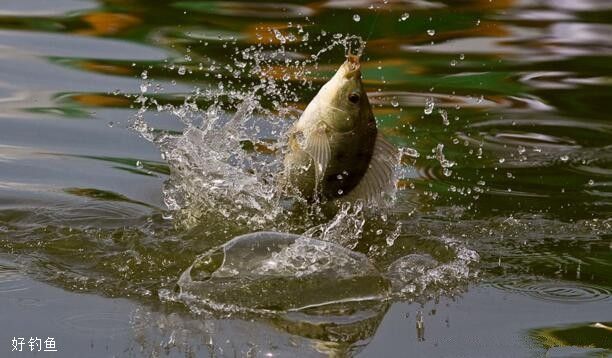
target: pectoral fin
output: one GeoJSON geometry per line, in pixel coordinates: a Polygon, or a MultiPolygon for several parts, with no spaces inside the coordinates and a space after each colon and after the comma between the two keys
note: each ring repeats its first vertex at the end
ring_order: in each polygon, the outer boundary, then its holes
{"type": "Polygon", "coordinates": [[[308,153],[312,157],[315,168],[315,178],[317,187],[323,177],[330,159],[330,145],[325,126],[321,125],[307,135],[305,143],[304,151],[308,153]]]}
{"type": "Polygon", "coordinates": [[[345,198],[351,200],[361,199],[368,202],[380,203],[385,195],[391,194],[395,189],[395,168],[399,161],[399,153],[396,147],[390,143],[379,133],[377,135],[372,157],[370,161],[368,169],[359,183],[345,198]]]}

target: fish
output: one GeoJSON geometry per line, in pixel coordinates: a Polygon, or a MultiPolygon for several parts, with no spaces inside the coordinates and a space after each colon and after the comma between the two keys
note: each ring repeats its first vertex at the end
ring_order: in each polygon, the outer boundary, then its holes
{"type": "Polygon", "coordinates": [[[374,115],[362,80],[360,56],[349,54],[344,62],[329,81],[323,85],[288,132],[287,147],[284,159],[283,186],[285,192],[305,199],[309,202],[339,200],[354,201],[358,199],[373,203],[379,202],[395,188],[395,167],[398,161],[399,151],[379,133],[374,115]]]}

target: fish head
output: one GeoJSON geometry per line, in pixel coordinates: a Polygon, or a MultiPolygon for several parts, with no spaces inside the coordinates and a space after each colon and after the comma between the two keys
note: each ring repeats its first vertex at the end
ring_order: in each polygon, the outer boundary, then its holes
{"type": "Polygon", "coordinates": [[[358,56],[353,55],[349,55],[347,59],[340,67],[335,74],[321,89],[311,104],[316,107],[316,117],[327,125],[331,129],[337,132],[345,132],[357,130],[366,126],[375,126],[374,116],[365,90],[362,81],[360,60],[358,56]]]}

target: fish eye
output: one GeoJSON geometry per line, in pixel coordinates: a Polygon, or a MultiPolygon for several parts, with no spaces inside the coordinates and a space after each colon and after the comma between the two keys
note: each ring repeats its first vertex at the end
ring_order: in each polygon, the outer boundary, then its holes
{"type": "Polygon", "coordinates": [[[349,101],[355,104],[356,104],[360,101],[360,97],[359,93],[355,92],[352,92],[348,97],[349,101]]]}

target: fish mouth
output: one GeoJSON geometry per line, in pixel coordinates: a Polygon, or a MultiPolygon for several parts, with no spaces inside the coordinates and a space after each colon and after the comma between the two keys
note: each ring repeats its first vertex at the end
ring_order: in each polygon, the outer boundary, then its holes
{"type": "Polygon", "coordinates": [[[358,74],[360,69],[360,57],[356,55],[350,54],[349,54],[345,63],[346,70],[345,77],[347,78],[351,78],[358,74]]]}

